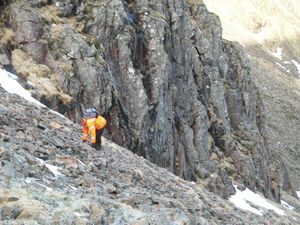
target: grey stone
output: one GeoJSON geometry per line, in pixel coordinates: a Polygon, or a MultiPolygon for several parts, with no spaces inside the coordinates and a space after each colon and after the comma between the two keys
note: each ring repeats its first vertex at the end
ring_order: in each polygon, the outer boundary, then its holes
{"type": "Polygon", "coordinates": [[[238,188],[241,192],[242,191],[246,190],[246,188],[244,184],[241,184],[237,186],[237,190],[238,188]]]}
{"type": "Polygon", "coordinates": [[[13,30],[15,32],[15,36],[14,37],[16,42],[21,43],[25,43],[37,41],[42,37],[43,33],[43,27],[41,26],[39,14],[34,10],[30,10],[26,4],[22,4],[15,3],[12,7],[12,13],[11,11],[13,30]]]}
{"type": "Polygon", "coordinates": [[[8,58],[6,54],[0,54],[0,65],[1,65],[5,66],[10,64],[10,60],[8,58]]]}

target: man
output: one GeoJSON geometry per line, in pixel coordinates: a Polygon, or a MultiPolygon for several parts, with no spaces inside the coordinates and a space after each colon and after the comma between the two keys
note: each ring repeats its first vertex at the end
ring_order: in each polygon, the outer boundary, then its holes
{"type": "Polygon", "coordinates": [[[85,143],[88,139],[88,134],[90,134],[92,147],[99,150],[101,149],[101,138],[102,134],[107,122],[106,119],[100,116],[94,107],[86,108],[83,112],[83,118],[82,122],[83,128],[83,140],[85,143]]]}

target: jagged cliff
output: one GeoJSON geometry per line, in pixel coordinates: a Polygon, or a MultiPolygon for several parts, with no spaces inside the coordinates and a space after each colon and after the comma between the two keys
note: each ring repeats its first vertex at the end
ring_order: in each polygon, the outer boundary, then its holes
{"type": "Polygon", "coordinates": [[[287,173],[283,173],[284,165],[276,162],[281,159],[271,160],[273,156],[264,140],[264,128],[263,111],[259,94],[251,79],[251,70],[249,62],[241,46],[237,43],[222,40],[222,29],[218,17],[208,12],[202,1],[171,0],[159,1],[123,1],[119,0],[99,1],[85,1],[29,0],[2,3],[1,16],[0,62],[5,68],[15,72],[30,82],[29,88],[37,99],[75,121],[79,121],[82,107],[93,105],[108,119],[109,123],[105,136],[117,143],[148,159],[152,162],[186,179],[203,182],[208,189],[226,198],[235,192],[231,180],[237,180],[253,190],[261,191],[268,197],[280,201],[280,190],[283,186],[289,192],[294,193],[287,173]]]}
{"type": "Polygon", "coordinates": [[[234,40],[244,45],[246,53],[249,54],[252,69],[251,73],[254,81],[259,90],[265,111],[266,139],[269,146],[285,163],[292,183],[297,190],[300,190],[300,137],[300,117],[298,112],[300,111],[300,59],[300,27],[295,25],[300,23],[300,2],[296,0],[285,1],[283,0],[267,0],[263,1],[251,0],[242,0],[234,2],[227,0],[209,0],[205,2],[209,10],[211,10],[219,16],[222,23],[223,33],[223,37],[228,40],[234,40]]]}

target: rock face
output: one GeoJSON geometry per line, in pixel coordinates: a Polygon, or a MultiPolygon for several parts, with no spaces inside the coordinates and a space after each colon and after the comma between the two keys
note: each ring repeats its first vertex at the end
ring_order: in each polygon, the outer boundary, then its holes
{"type": "MultiPolygon", "coordinates": [[[[291,182],[295,188],[300,189],[300,137],[300,118],[298,113],[300,110],[300,69],[298,65],[300,61],[300,48],[299,41],[300,31],[294,24],[300,24],[300,18],[297,13],[300,9],[300,2],[296,0],[291,0],[288,5],[285,0],[269,0],[263,1],[249,0],[232,2],[227,0],[207,0],[205,3],[209,9],[218,15],[222,23],[223,33],[223,37],[228,40],[238,41],[245,47],[246,53],[250,56],[251,68],[251,75],[259,91],[264,106],[265,116],[264,121],[266,128],[265,136],[269,147],[278,155],[272,159],[276,161],[278,157],[285,163],[291,182]],[[274,5],[279,5],[282,7],[274,7],[274,5]],[[225,11],[223,6],[227,6],[225,11]]],[[[282,177],[284,181],[284,176],[278,174],[277,177],[282,177]]],[[[285,186],[285,190],[290,189],[285,186]]]]}
{"type": "Polygon", "coordinates": [[[235,208],[227,201],[207,191],[202,185],[186,181],[121,147],[104,138],[101,151],[97,151],[88,145],[81,142],[81,127],[68,119],[46,108],[29,103],[18,96],[6,93],[0,86],[0,216],[1,224],[39,224],[43,225],[60,224],[147,225],[164,225],[177,224],[181,225],[218,224],[296,224],[300,217],[295,213],[279,216],[271,210],[263,216],[258,216],[235,208]]]}
{"type": "MultiPolygon", "coordinates": [[[[154,1],[111,0],[107,1],[45,1],[34,0],[14,2],[4,10],[12,17],[7,23],[13,27],[15,45],[11,49],[19,48],[31,57],[37,63],[49,68],[51,74],[49,79],[58,88],[53,96],[40,95],[38,89],[36,96],[49,106],[68,116],[75,121],[79,121],[82,108],[93,105],[108,119],[109,123],[105,136],[160,166],[185,179],[192,180],[203,179],[208,189],[226,198],[234,192],[231,179],[241,182],[253,190],[259,189],[268,197],[280,201],[280,191],[283,181],[274,177],[281,168],[271,164],[271,155],[263,139],[263,111],[256,88],[251,80],[249,62],[240,45],[222,40],[222,30],[218,17],[208,12],[202,1],[154,1]],[[271,167],[276,173],[269,173],[271,167]]],[[[12,57],[11,65],[17,65],[17,61],[12,57]]],[[[10,51],[9,59],[15,53],[10,51]]],[[[22,74],[22,69],[17,72],[22,74]]]]}

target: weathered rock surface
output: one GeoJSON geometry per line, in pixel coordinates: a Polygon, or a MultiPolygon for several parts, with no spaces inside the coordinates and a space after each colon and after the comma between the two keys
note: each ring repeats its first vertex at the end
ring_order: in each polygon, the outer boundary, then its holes
{"type": "Polygon", "coordinates": [[[300,2],[296,0],[291,0],[288,4],[283,0],[268,0],[264,1],[248,0],[243,0],[234,2],[226,0],[207,0],[205,3],[209,9],[218,15],[222,23],[223,33],[223,37],[228,40],[237,41],[245,47],[246,53],[250,56],[252,77],[259,91],[264,107],[265,115],[264,122],[266,126],[265,137],[269,147],[276,155],[272,160],[277,161],[278,157],[284,162],[283,171],[287,171],[289,175],[289,179],[282,174],[278,173],[277,177],[283,180],[283,185],[285,190],[294,188],[300,191],[300,117],[298,112],[300,111],[300,63],[300,47],[299,43],[300,31],[294,24],[300,24],[300,18],[297,13],[300,9],[300,2]],[[223,9],[225,4],[226,10],[223,9]]]}
{"type": "Polygon", "coordinates": [[[204,224],[295,224],[300,219],[299,215],[292,211],[285,216],[280,216],[271,211],[267,213],[262,217],[236,209],[227,201],[206,190],[202,185],[186,181],[123,148],[105,139],[101,151],[94,150],[87,144],[81,142],[81,130],[80,126],[46,108],[31,104],[15,95],[7,94],[0,86],[0,218],[1,224],[46,224],[116,224],[137,225],[204,224]]]}
{"type": "MultiPolygon", "coordinates": [[[[15,45],[10,52],[12,56],[18,48],[30,55],[35,62],[47,67],[51,71],[47,79],[52,81],[57,90],[48,97],[37,83],[36,97],[50,107],[68,116],[75,121],[79,121],[82,107],[93,105],[110,121],[105,136],[162,167],[185,179],[194,180],[201,178],[209,189],[225,198],[234,192],[231,179],[241,182],[253,190],[259,189],[269,198],[280,200],[280,190],[284,182],[276,177],[281,170],[281,164],[272,165],[272,156],[263,138],[263,111],[256,88],[251,80],[249,62],[240,45],[222,40],[222,31],[218,17],[208,12],[202,1],[154,1],[122,1],[118,0],[100,1],[31,1],[18,1],[7,7],[5,12],[12,15],[7,24],[13,28],[15,45]],[[271,167],[277,172],[269,173],[271,167]]],[[[12,57],[11,65],[17,65],[16,60],[12,57]]]]}

